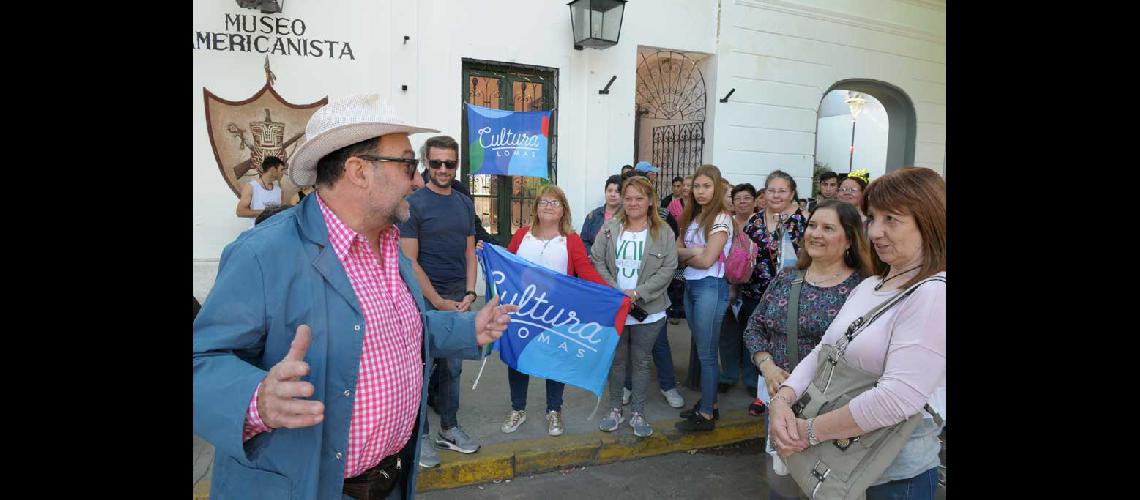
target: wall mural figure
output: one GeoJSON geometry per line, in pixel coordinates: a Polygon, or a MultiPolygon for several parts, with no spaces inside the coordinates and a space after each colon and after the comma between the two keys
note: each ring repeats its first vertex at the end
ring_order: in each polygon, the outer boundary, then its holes
{"type": "MultiPolygon", "coordinates": [[[[230,101],[219,97],[203,87],[207,127],[211,144],[221,175],[236,197],[240,195],[240,184],[254,179],[258,174],[258,168],[266,156],[276,156],[288,164],[288,158],[304,134],[304,128],[310,116],[328,101],[327,96],[318,101],[307,104],[294,104],[287,101],[273,88],[276,79],[266,57],[265,66],[266,80],[264,86],[252,96],[242,101],[230,101]]],[[[289,177],[281,178],[282,200],[292,200],[299,190],[289,177]]]]}
{"type": "Polygon", "coordinates": [[[237,5],[242,8],[255,9],[267,14],[272,13],[278,13],[282,11],[284,1],[270,0],[236,0],[237,5]]]}

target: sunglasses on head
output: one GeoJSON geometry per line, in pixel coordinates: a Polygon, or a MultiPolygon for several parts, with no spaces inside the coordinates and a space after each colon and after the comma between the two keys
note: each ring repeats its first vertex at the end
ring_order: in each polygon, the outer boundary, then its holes
{"type": "Polygon", "coordinates": [[[431,169],[437,169],[443,167],[450,169],[456,169],[458,164],[458,160],[425,160],[431,169]]]}

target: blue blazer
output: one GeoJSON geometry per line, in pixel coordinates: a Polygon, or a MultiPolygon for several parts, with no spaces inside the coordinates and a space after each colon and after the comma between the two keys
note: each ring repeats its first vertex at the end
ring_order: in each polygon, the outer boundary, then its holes
{"type": "MultiPolygon", "coordinates": [[[[298,205],[243,233],[223,251],[215,284],[194,322],[193,431],[216,447],[210,498],[271,499],[341,499],[345,462],[365,324],[363,312],[345,272],[328,240],[328,232],[315,196],[308,196],[298,205]],[[268,370],[286,356],[299,324],[310,325],[313,339],[304,359],[312,370],[304,379],[315,385],[314,399],[325,403],[325,419],[316,426],[298,429],[278,429],[258,435],[243,444],[242,432],[249,401],[268,370]]],[[[399,271],[416,304],[424,327],[422,360],[458,355],[470,359],[479,358],[474,331],[474,313],[428,311],[410,261],[400,252],[399,271]]],[[[409,468],[404,486],[405,499],[414,494],[420,433],[424,424],[429,364],[423,364],[423,389],[418,407],[400,410],[418,413],[417,423],[407,445],[400,452],[404,467],[409,468]]]]}

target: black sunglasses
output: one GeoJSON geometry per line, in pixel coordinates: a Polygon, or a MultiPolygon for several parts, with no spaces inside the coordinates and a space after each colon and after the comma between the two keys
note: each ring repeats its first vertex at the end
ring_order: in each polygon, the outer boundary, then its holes
{"type": "Polygon", "coordinates": [[[450,169],[456,169],[458,165],[458,160],[426,160],[426,163],[433,169],[437,169],[443,167],[450,169]]]}
{"type": "Polygon", "coordinates": [[[389,162],[404,163],[409,179],[413,179],[416,172],[416,166],[419,164],[420,160],[416,158],[392,157],[369,155],[355,155],[358,157],[367,161],[380,162],[389,162]]]}

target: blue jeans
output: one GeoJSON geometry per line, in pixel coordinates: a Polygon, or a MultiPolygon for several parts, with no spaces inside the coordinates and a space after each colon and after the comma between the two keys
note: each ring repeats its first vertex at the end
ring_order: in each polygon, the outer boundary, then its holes
{"type": "Polygon", "coordinates": [[[744,345],[743,334],[750,316],[759,302],[747,299],[743,299],[738,320],[732,315],[731,306],[725,314],[725,319],[721,328],[719,345],[720,351],[721,369],[719,381],[723,383],[734,384],[742,376],[745,387],[755,389],[759,374],[758,370],[752,362],[750,352],[744,345]]]}
{"type": "Polygon", "coordinates": [[[866,494],[866,500],[934,500],[939,478],[938,468],[934,467],[912,478],[893,481],[868,488],[866,494]]]}
{"type": "MultiPolygon", "coordinates": [[[[652,351],[652,357],[657,373],[657,378],[661,391],[667,391],[676,387],[676,383],[672,356],[667,334],[667,321],[662,323],[652,351]]],[[[632,379],[631,364],[626,364],[624,389],[632,390],[632,379]]]]}
{"type": "MultiPolygon", "coordinates": [[[[463,359],[458,357],[452,358],[435,358],[439,381],[435,394],[436,408],[440,416],[440,425],[444,431],[457,426],[457,412],[459,407],[460,379],[463,359]]],[[[425,422],[425,435],[428,428],[425,422]]]]}
{"type": "Polygon", "coordinates": [[[687,319],[695,343],[700,364],[700,381],[702,397],[699,411],[708,415],[712,414],[717,395],[718,373],[718,350],[721,326],[728,303],[729,285],[724,278],[706,277],[701,279],[686,282],[684,301],[687,319]]]}
{"type": "MultiPolygon", "coordinates": [[[[527,395],[530,376],[514,369],[508,366],[508,377],[512,409],[516,411],[521,411],[525,410],[527,399],[527,395]]],[[[561,411],[565,384],[550,379],[546,379],[546,411],[561,411]]]]}
{"type": "MultiPolygon", "coordinates": [[[[440,425],[444,431],[457,426],[457,412],[459,407],[460,389],[460,381],[463,359],[457,356],[450,358],[434,358],[432,361],[434,365],[432,380],[438,379],[438,383],[429,383],[429,390],[434,393],[435,408],[440,417],[440,425]]],[[[439,293],[442,297],[449,300],[462,301],[464,297],[461,282],[458,291],[444,291],[439,293]]],[[[425,418],[424,436],[428,434],[429,428],[428,422],[425,418]]],[[[429,310],[436,310],[429,301],[425,304],[429,310]]]]}

